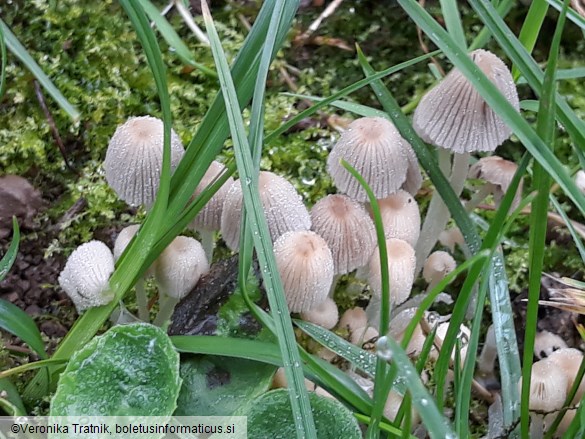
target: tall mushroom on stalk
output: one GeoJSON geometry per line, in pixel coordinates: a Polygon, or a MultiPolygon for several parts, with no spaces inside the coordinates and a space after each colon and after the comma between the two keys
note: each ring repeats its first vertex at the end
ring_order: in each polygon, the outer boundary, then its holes
{"type": "MultiPolygon", "coordinates": [[[[512,134],[511,130],[499,116],[487,104],[473,86],[456,67],[437,85],[422,98],[414,114],[413,127],[422,139],[439,147],[439,158],[441,169],[447,176],[450,165],[450,152],[455,153],[449,180],[457,196],[461,193],[468,170],[470,153],[478,151],[492,151],[512,134]]],[[[432,199],[424,221],[420,237],[416,248],[418,272],[434,246],[438,236],[444,230],[449,218],[449,212],[441,197],[436,194],[432,199]]],[[[470,57],[482,71],[496,86],[514,107],[519,111],[519,100],[512,75],[501,59],[487,51],[480,49],[471,52],[470,57]]]]}
{"type": "MultiPolygon", "coordinates": [[[[497,205],[498,205],[508,189],[517,170],[517,164],[495,155],[493,156],[483,157],[470,167],[469,172],[469,177],[483,179],[485,182],[478,190],[470,201],[465,205],[468,211],[472,210],[489,195],[492,194],[497,205]]],[[[511,209],[513,210],[519,205],[522,192],[522,179],[515,194],[511,209]]]]}
{"type": "MultiPolygon", "coordinates": [[[[267,171],[260,171],[258,179],[260,199],[263,207],[272,241],[276,241],[283,234],[290,231],[310,230],[311,224],[310,215],[301,198],[292,184],[282,177],[267,171]]],[[[225,242],[230,249],[236,251],[239,247],[240,229],[243,201],[241,180],[236,180],[230,187],[226,195],[221,216],[221,231],[225,242]]]]}
{"type": "Polygon", "coordinates": [[[344,131],[329,155],[327,162],[328,171],[339,191],[360,202],[364,202],[368,200],[367,194],[360,184],[340,163],[342,159],[349,163],[363,177],[378,199],[384,198],[403,188],[412,194],[416,193],[421,185],[422,179],[416,157],[410,145],[400,135],[392,123],[386,119],[378,117],[365,117],[356,120],[349,125],[348,129],[344,131]]]}
{"type": "MultiPolygon", "coordinates": [[[[199,232],[201,237],[203,247],[208,261],[211,263],[213,258],[213,232],[221,229],[221,218],[224,201],[230,188],[234,181],[230,176],[223,185],[204,206],[188,227],[199,232]]],[[[194,192],[194,197],[198,196],[204,189],[215,181],[222,173],[226,169],[224,165],[216,161],[212,161],[209,167],[194,192]]]]}
{"type": "MultiPolygon", "coordinates": [[[[403,190],[400,190],[395,193],[383,199],[378,200],[381,217],[384,227],[384,231],[386,239],[393,238],[402,239],[414,247],[419,238],[421,221],[419,207],[413,195],[403,190]]],[[[371,208],[368,204],[368,209],[371,213],[371,208]]]]}
{"type": "MultiPolygon", "coordinates": [[[[163,137],[163,123],[160,119],[148,116],[129,118],[125,123],[117,128],[109,143],[104,164],[105,176],[108,183],[120,198],[132,206],[145,205],[148,209],[154,202],[159,185],[162,166],[164,144],[163,137]]],[[[171,170],[175,169],[184,154],[184,149],[180,140],[176,133],[171,130],[171,170]]]]}

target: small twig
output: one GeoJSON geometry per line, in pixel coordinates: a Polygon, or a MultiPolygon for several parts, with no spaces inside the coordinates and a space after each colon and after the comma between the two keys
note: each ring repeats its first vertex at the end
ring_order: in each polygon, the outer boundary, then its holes
{"type": "Polygon", "coordinates": [[[48,123],[52,135],[60,151],[63,158],[68,169],[77,174],[77,172],[70,164],[67,158],[65,147],[60,136],[54,120],[51,113],[48,108],[43,94],[39,83],[36,79],[33,82],[36,97],[48,123]]]}
{"type": "Polygon", "coordinates": [[[32,354],[32,351],[29,349],[25,347],[13,345],[11,344],[5,344],[4,346],[6,349],[11,351],[23,353],[28,355],[32,354]]]}
{"type": "MultiPolygon", "coordinates": [[[[160,12],[161,16],[166,16],[174,6],[174,0],[171,0],[169,4],[160,12]]],[[[154,28],[156,25],[154,21],[151,21],[150,26],[152,28],[154,28]]]]}
{"type": "Polygon", "coordinates": [[[333,0],[317,18],[311,24],[304,33],[300,35],[297,41],[301,43],[309,39],[314,32],[317,31],[322,22],[327,18],[332,15],[339,6],[344,0],[333,0]]]}
{"type": "Polygon", "coordinates": [[[182,17],[184,21],[194,34],[199,41],[205,45],[210,46],[209,40],[207,36],[195,22],[191,14],[187,8],[183,5],[182,0],[174,0],[174,4],[177,10],[182,17]]]}
{"type": "Polygon", "coordinates": [[[88,204],[86,198],[80,197],[61,217],[58,221],[49,228],[49,232],[55,232],[60,231],[67,227],[72,220],[78,215],[86,208],[88,204]]]}

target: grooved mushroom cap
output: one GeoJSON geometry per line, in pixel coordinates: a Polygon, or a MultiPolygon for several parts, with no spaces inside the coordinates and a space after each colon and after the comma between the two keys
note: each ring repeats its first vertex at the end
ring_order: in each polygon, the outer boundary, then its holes
{"type": "MultiPolygon", "coordinates": [[[[580,350],[572,348],[562,348],[551,353],[547,360],[557,365],[566,375],[568,379],[567,388],[567,393],[569,392],[575,380],[583,358],[583,354],[580,350]]],[[[580,384],[573,400],[573,403],[580,401],[585,393],[585,382],[583,379],[580,384]]]]}
{"type": "MultiPolygon", "coordinates": [[[[479,178],[484,180],[493,186],[492,191],[496,204],[499,204],[509,187],[517,169],[517,165],[513,162],[504,159],[498,156],[490,156],[482,158],[469,168],[468,178],[479,178]]],[[[521,180],[514,198],[513,208],[519,204],[523,185],[523,180],[521,180]]]]}
{"type": "MultiPolygon", "coordinates": [[[[310,216],[300,196],[292,184],[280,176],[268,171],[261,171],[259,175],[259,186],[260,200],[263,207],[271,237],[273,242],[283,234],[290,231],[309,230],[311,226],[310,216]]],[[[239,248],[240,226],[243,199],[240,179],[236,180],[230,187],[226,195],[221,218],[221,231],[225,242],[230,249],[235,251],[239,248]]]]}
{"type": "MultiPolygon", "coordinates": [[[[416,259],[414,250],[411,245],[404,241],[399,239],[391,238],[386,241],[388,258],[388,266],[390,290],[390,300],[392,305],[398,305],[404,302],[409,296],[413,285],[416,266],[416,259]]],[[[376,247],[369,264],[368,282],[372,289],[374,298],[380,299],[381,295],[381,269],[379,252],[376,247]]]]}
{"type": "Polygon", "coordinates": [[[548,331],[541,331],[536,334],[534,342],[534,354],[536,358],[541,359],[545,358],[549,356],[554,352],[560,349],[566,348],[568,347],[565,341],[559,336],[548,331]]]}
{"type": "Polygon", "coordinates": [[[312,230],[319,234],[327,243],[332,252],[336,274],[345,274],[359,267],[366,265],[376,245],[376,233],[374,225],[364,208],[357,202],[344,195],[329,195],[317,202],[311,210],[312,230]]]}
{"type": "Polygon", "coordinates": [[[310,231],[292,231],[284,234],[278,238],[274,244],[274,253],[288,306],[291,312],[303,312],[310,311],[324,302],[327,297],[332,283],[334,271],[333,266],[333,258],[325,240],[315,233],[310,231]]]}
{"type": "MultiPolygon", "coordinates": [[[[567,377],[563,372],[559,373],[559,366],[547,359],[536,362],[533,364],[531,374],[529,408],[530,410],[547,412],[559,409],[563,406],[567,393],[567,385],[568,381],[567,377]]],[[[520,380],[519,388],[520,390],[522,380],[520,380]]]]}
{"type": "Polygon", "coordinates": [[[300,315],[302,319],[328,329],[333,328],[337,323],[339,319],[339,315],[337,306],[333,300],[328,297],[321,304],[309,311],[304,312],[300,315]]]}
{"type": "Polygon", "coordinates": [[[365,202],[368,198],[366,193],[358,182],[340,163],[341,158],[347,161],[365,180],[371,188],[377,198],[383,198],[395,192],[404,186],[411,192],[415,193],[420,187],[422,179],[416,158],[410,146],[400,135],[392,123],[386,119],[378,117],[366,117],[355,120],[341,136],[330,153],[327,162],[327,169],[339,191],[360,202],[365,202]]]}
{"type": "MultiPolygon", "coordinates": [[[[509,138],[512,132],[502,119],[490,108],[473,86],[458,69],[454,68],[445,78],[422,98],[414,113],[413,126],[421,138],[427,142],[457,153],[480,151],[493,151],[496,147],[509,138]]],[[[512,75],[502,60],[488,51],[477,49],[470,54],[473,61],[496,86],[517,111],[519,111],[519,100],[512,75]]]]}
{"type": "Polygon", "coordinates": [[[95,307],[107,304],[113,299],[113,295],[109,288],[109,279],[114,269],[114,258],[109,248],[101,241],[93,240],[80,246],[71,253],[62,272],[61,272],[58,280],[61,287],[73,301],[78,312],[91,307],[95,307]]]}
{"type": "Polygon", "coordinates": [[[155,264],[155,278],[157,283],[164,294],[179,300],[189,293],[195,286],[202,275],[206,274],[209,270],[209,265],[203,249],[200,243],[193,238],[184,236],[178,236],[172,242],[160,255],[155,264]]]}
{"type": "Polygon", "coordinates": [[[430,254],[425,263],[423,269],[423,276],[426,282],[430,284],[439,282],[443,279],[456,268],[456,262],[449,253],[442,251],[436,251],[430,254]]]}
{"type": "MultiPolygon", "coordinates": [[[[378,201],[386,238],[395,238],[404,240],[414,247],[420,235],[420,227],[421,221],[419,208],[417,202],[411,194],[403,190],[399,190],[398,192],[378,201]]],[[[371,207],[368,208],[371,214],[371,207]]]]}
{"type": "MultiPolygon", "coordinates": [[[[146,205],[147,207],[153,204],[159,186],[163,155],[163,122],[158,118],[147,116],[129,118],[125,123],[117,128],[109,143],[104,164],[105,176],[108,183],[122,200],[133,206],[146,205]]],[[[175,169],[184,154],[184,149],[179,138],[175,132],[171,129],[171,171],[175,169]]]]}
{"type": "MultiPolygon", "coordinates": [[[[195,230],[201,230],[212,231],[219,230],[221,226],[221,216],[224,202],[229,189],[235,180],[230,176],[224,184],[205,205],[191,223],[189,227],[195,230]]],[[[198,196],[204,189],[208,186],[224,171],[225,167],[222,163],[216,161],[212,161],[208,169],[194,192],[194,197],[198,196]]]]}

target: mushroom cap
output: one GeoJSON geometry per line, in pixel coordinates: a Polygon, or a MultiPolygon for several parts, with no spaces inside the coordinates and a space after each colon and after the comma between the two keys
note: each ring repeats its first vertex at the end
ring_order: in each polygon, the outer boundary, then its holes
{"type": "MultiPolygon", "coordinates": [[[[411,245],[400,239],[391,238],[386,241],[388,258],[388,266],[390,289],[390,300],[392,305],[398,305],[404,302],[409,296],[413,285],[416,266],[416,261],[415,252],[411,245]]],[[[368,274],[368,282],[373,291],[373,297],[380,300],[381,294],[381,268],[379,252],[377,247],[370,260],[368,274]]]]}
{"type": "Polygon", "coordinates": [[[575,175],[574,180],[577,187],[581,192],[585,194],[585,171],[581,170],[579,170],[575,175]]]}
{"type": "MultiPolygon", "coordinates": [[[[385,198],[378,201],[386,238],[395,238],[404,240],[414,247],[420,234],[421,221],[419,208],[417,202],[411,194],[404,190],[400,190],[395,193],[385,198]]],[[[371,206],[367,208],[371,213],[371,206]]]]}
{"type": "MultiPolygon", "coordinates": [[[[473,86],[456,67],[437,85],[422,98],[414,113],[413,126],[421,138],[427,142],[457,153],[480,151],[492,151],[512,134],[511,130],[500,117],[487,104],[473,86]]],[[[496,86],[517,111],[519,111],[519,101],[513,77],[503,61],[488,51],[478,49],[470,53],[471,58],[483,72],[496,86]]]]}
{"type": "Polygon", "coordinates": [[[392,123],[386,119],[379,117],[366,117],[355,120],[341,136],[330,153],[327,162],[327,169],[339,191],[360,202],[368,201],[367,194],[356,179],[341,165],[340,160],[344,159],[364,178],[377,198],[384,198],[406,185],[410,191],[416,192],[420,186],[422,179],[416,158],[410,146],[400,135],[392,123]]]}
{"type": "Polygon", "coordinates": [[[333,255],[335,274],[344,274],[350,272],[359,267],[366,265],[376,245],[376,233],[374,225],[364,208],[359,203],[344,195],[329,195],[317,202],[310,211],[312,226],[312,230],[319,234],[327,243],[333,255]]]}
{"type": "MultiPolygon", "coordinates": [[[[529,409],[536,411],[544,411],[546,412],[560,409],[563,405],[567,394],[567,386],[568,380],[566,375],[560,371],[558,366],[546,358],[533,364],[531,375],[530,390],[529,409]]],[[[520,389],[522,380],[520,380],[519,387],[520,389]]]]}
{"type": "Polygon", "coordinates": [[[186,296],[195,286],[202,275],[206,274],[209,270],[209,265],[204,251],[201,245],[196,239],[184,236],[177,236],[165,250],[160,255],[155,264],[155,279],[161,290],[165,294],[179,300],[186,296]]]}
{"type": "Polygon", "coordinates": [[[310,231],[292,231],[284,234],[278,238],[274,244],[274,253],[288,306],[291,312],[309,312],[326,300],[332,283],[334,272],[331,252],[325,240],[315,233],[310,231]]]}
{"type": "Polygon", "coordinates": [[[114,245],[114,249],[113,253],[115,261],[119,261],[118,260],[124,251],[139,229],[141,225],[135,224],[126,227],[120,231],[115,241],[114,245]]]}
{"type": "Polygon", "coordinates": [[[350,343],[361,346],[365,343],[379,336],[378,331],[374,327],[370,326],[366,326],[362,327],[359,327],[350,333],[350,343]]]}
{"type": "Polygon", "coordinates": [[[438,239],[441,244],[449,249],[453,253],[457,244],[462,247],[466,244],[463,236],[459,228],[455,226],[441,232],[438,239]]]}
{"type": "MultiPolygon", "coordinates": [[[[457,337],[461,341],[460,357],[461,365],[462,367],[465,361],[469,343],[471,332],[469,328],[465,325],[461,325],[458,332],[457,337]]],[[[445,322],[438,325],[436,335],[440,340],[444,340],[448,330],[450,322],[445,322]]],[[[452,360],[455,360],[455,351],[454,349],[451,356],[452,360]]]]}
{"type": "MultiPolygon", "coordinates": [[[[147,116],[129,118],[123,125],[118,126],[109,143],[104,164],[105,176],[108,183],[121,199],[133,206],[145,205],[149,206],[153,204],[159,186],[163,155],[163,122],[158,118],[147,116]]],[[[171,129],[171,171],[175,169],[184,154],[184,148],[177,134],[171,129]]]]}
{"type": "Polygon", "coordinates": [[[366,313],[364,309],[359,307],[355,307],[345,311],[341,317],[338,323],[338,328],[343,329],[347,329],[350,333],[355,331],[358,328],[363,327],[367,325],[367,317],[366,313]]]}
{"type": "Polygon", "coordinates": [[[453,257],[449,253],[442,251],[436,251],[431,253],[425,262],[423,269],[423,277],[427,283],[435,283],[440,281],[456,268],[456,263],[453,257]]]}
{"type": "Polygon", "coordinates": [[[73,301],[78,312],[91,307],[95,307],[107,304],[113,299],[113,294],[109,288],[109,279],[114,270],[114,258],[109,248],[101,241],[93,240],[80,246],[71,253],[62,272],[61,272],[58,280],[61,287],[73,301]]]}
{"type": "MultiPolygon", "coordinates": [[[[575,380],[583,358],[583,354],[580,350],[572,348],[562,348],[552,352],[547,359],[557,365],[561,369],[562,369],[567,376],[568,380],[567,387],[567,393],[569,392],[575,380]]],[[[583,379],[580,384],[573,400],[574,403],[580,401],[585,393],[585,382],[583,379]]]]}
{"type": "MultiPolygon", "coordinates": [[[[260,199],[263,207],[272,241],[289,231],[309,230],[311,226],[310,216],[300,196],[292,184],[282,177],[267,171],[261,171],[258,176],[260,199]]],[[[240,227],[243,199],[240,180],[236,180],[230,187],[226,195],[221,217],[221,231],[225,242],[230,249],[235,251],[239,248],[240,227]]]]}
{"type": "Polygon", "coordinates": [[[322,303],[311,310],[304,312],[300,315],[302,319],[323,327],[326,329],[331,329],[336,325],[339,319],[339,315],[337,305],[332,299],[328,297],[322,303]]]}
{"type": "MultiPolygon", "coordinates": [[[[498,156],[488,156],[480,159],[473,165],[469,168],[469,178],[480,178],[494,186],[493,195],[498,205],[508,189],[517,170],[517,165],[513,162],[504,159],[498,156]]],[[[513,207],[519,204],[522,191],[523,181],[521,180],[515,195],[513,207]]]]}
{"type": "MultiPolygon", "coordinates": [[[[230,188],[234,181],[233,177],[229,177],[213,196],[205,205],[190,224],[189,227],[195,230],[215,231],[220,229],[221,225],[221,216],[224,202],[230,188]]],[[[218,176],[224,171],[225,167],[222,163],[213,160],[194,192],[194,197],[198,196],[206,187],[213,183],[218,176]]]]}
{"type": "Polygon", "coordinates": [[[548,331],[541,331],[536,334],[534,342],[534,354],[538,359],[542,359],[547,357],[557,350],[562,349],[568,347],[565,341],[559,336],[548,331]]]}

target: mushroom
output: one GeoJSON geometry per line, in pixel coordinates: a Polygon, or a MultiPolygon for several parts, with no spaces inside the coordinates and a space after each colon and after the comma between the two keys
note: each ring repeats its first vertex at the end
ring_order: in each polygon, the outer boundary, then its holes
{"type": "Polygon", "coordinates": [[[452,256],[448,253],[443,251],[438,251],[431,253],[427,259],[423,268],[423,277],[428,284],[427,293],[431,291],[437,284],[456,268],[456,263],[452,256]]]}
{"type": "MultiPolygon", "coordinates": [[[[416,308],[409,308],[402,311],[390,320],[389,329],[389,335],[395,340],[400,343],[402,343],[406,329],[412,320],[416,312],[416,308]]],[[[406,354],[411,357],[418,357],[422,351],[422,350],[426,337],[419,322],[419,324],[417,324],[410,340],[405,350],[406,354]]]]}
{"type": "Polygon", "coordinates": [[[537,359],[543,359],[549,356],[554,352],[560,349],[568,347],[565,341],[559,336],[548,331],[542,331],[536,334],[534,342],[534,354],[537,359]]]}
{"type": "MultiPolygon", "coordinates": [[[[476,193],[471,200],[467,203],[466,208],[469,212],[473,209],[490,194],[493,194],[497,206],[498,205],[508,189],[517,170],[517,164],[497,156],[484,157],[477,161],[469,170],[469,178],[479,178],[487,181],[476,193]]],[[[514,198],[511,208],[514,209],[519,205],[522,192],[522,180],[521,180],[514,198]]]]}
{"type": "Polygon", "coordinates": [[[585,171],[581,170],[579,170],[575,175],[574,180],[575,184],[580,191],[584,194],[585,194],[585,171]]]}
{"type": "Polygon", "coordinates": [[[346,329],[350,334],[359,328],[367,325],[367,318],[366,313],[363,308],[358,307],[354,307],[345,311],[341,317],[338,323],[338,329],[346,329]]]}
{"type": "Polygon", "coordinates": [[[326,329],[332,329],[337,324],[339,317],[337,306],[331,298],[326,298],[321,304],[309,311],[303,312],[299,315],[302,319],[323,327],[326,329]]]}
{"type": "MultiPolygon", "coordinates": [[[[396,193],[378,201],[386,239],[393,238],[402,239],[414,247],[418,239],[420,232],[420,225],[421,221],[419,208],[417,202],[411,194],[403,190],[396,191],[396,193]]],[[[368,208],[371,214],[371,207],[368,208]]]]}
{"type": "Polygon", "coordinates": [[[477,373],[476,377],[486,389],[490,390],[499,388],[499,384],[495,375],[495,363],[498,354],[497,351],[495,332],[493,324],[489,326],[486,335],[485,342],[477,362],[477,373]]]}
{"type": "Polygon", "coordinates": [[[422,180],[415,155],[411,147],[400,135],[392,123],[386,119],[379,117],[365,117],[356,120],[350,124],[348,129],[342,134],[329,155],[327,162],[328,171],[339,191],[358,201],[363,202],[368,199],[366,192],[359,183],[340,163],[342,159],[348,162],[363,177],[374,193],[377,198],[384,198],[404,187],[412,193],[416,193],[420,187],[422,180]]]}
{"type": "MultiPolygon", "coordinates": [[[[211,263],[213,256],[213,232],[221,229],[221,220],[223,205],[229,189],[234,181],[231,176],[225,182],[205,205],[190,224],[188,227],[199,232],[201,237],[202,243],[207,259],[211,263]]],[[[224,165],[216,161],[212,161],[209,167],[194,192],[193,198],[197,196],[217,179],[226,169],[224,165]]]]}
{"type": "MultiPolygon", "coordinates": [[[[105,176],[108,183],[121,199],[132,206],[144,205],[150,207],[154,202],[159,186],[163,155],[163,122],[158,118],[147,116],[129,118],[125,123],[117,128],[109,143],[104,164],[105,176]]],[[[184,149],[180,140],[175,132],[171,130],[171,170],[175,169],[184,154],[184,149]]]]}
{"type": "Polygon", "coordinates": [[[201,244],[193,238],[184,236],[177,236],[161,254],[155,263],[155,279],[160,291],[159,300],[160,305],[159,312],[154,321],[154,325],[161,326],[172,316],[175,305],[193,289],[201,277],[209,271],[209,265],[201,244]]]}
{"type": "Polygon", "coordinates": [[[93,240],[80,246],[71,253],[62,272],[61,272],[58,280],[61,287],[72,300],[78,312],[81,312],[88,308],[104,305],[112,301],[114,296],[109,287],[109,279],[114,270],[114,258],[109,248],[101,241],[93,240]]]}
{"type": "MultiPolygon", "coordinates": [[[[290,231],[309,230],[311,226],[310,216],[300,196],[292,184],[280,176],[268,171],[261,171],[258,176],[260,199],[263,207],[272,241],[276,241],[283,234],[290,231]]],[[[221,231],[225,242],[230,249],[236,251],[239,246],[241,214],[243,202],[241,184],[240,180],[236,180],[230,187],[226,195],[221,217],[221,231]]]]}
{"type": "Polygon", "coordinates": [[[438,239],[441,245],[449,249],[450,253],[454,253],[456,244],[463,249],[465,246],[465,241],[463,235],[458,227],[454,226],[440,233],[438,239]]]}
{"type": "Polygon", "coordinates": [[[278,238],[274,244],[274,254],[289,309],[292,312],[305,312],[310,311],[324,302],[328,295],[333,280],[334,266],[332,254],[325,240],[312,231],[292,231],[284,234],[278,238]]]}
{"type": "MultiPolygon", "coordinates": [[[[471,334],[470,329],[464,325],[460,325],[458,335],[457,333],[457,338],[460,342],[460,351],[459,353],[461,366],[462,368],[466,358],[469,341],[471,334]]],[[[436,333],[436,336],[441,342],[444,341],[446,335],[450,324],[450,322],[445,322],[438,325],[436,333]]],[[[455,361],[455,352],[452,352],[451,359],[453,361],[455,361]]]]}
{"type": "MultiPolygon", "coordinates": [[[[578,371],[583,360],[583,354],[580,350],[572,348],[561,348],[551,353],[551,354],[546,358],[562,370],[566,375],[568,379],[567,388],[567,394],[572,387],[577,376],[578,371]]],[[[575,404],[581,401],[582,398],[585,393],[585,381],[581,381],[572,403],[575,404]]]]}

